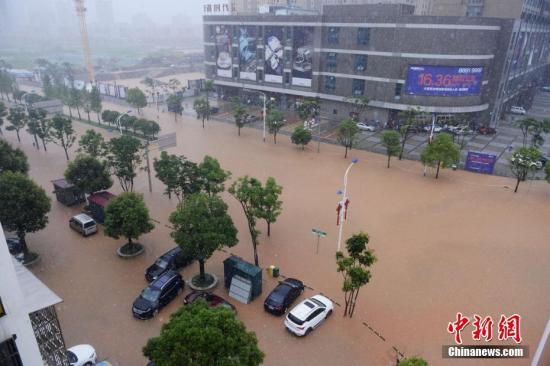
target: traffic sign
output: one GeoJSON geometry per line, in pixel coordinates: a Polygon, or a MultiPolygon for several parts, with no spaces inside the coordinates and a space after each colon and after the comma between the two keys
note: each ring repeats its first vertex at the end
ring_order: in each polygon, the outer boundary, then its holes
{"type": "Polygon", "coordinates": [[[327,233],[321,230],[313,228],[312,231],[313,234],[318,236],[321,237],[326,237],[327,235],[327,233]]]}

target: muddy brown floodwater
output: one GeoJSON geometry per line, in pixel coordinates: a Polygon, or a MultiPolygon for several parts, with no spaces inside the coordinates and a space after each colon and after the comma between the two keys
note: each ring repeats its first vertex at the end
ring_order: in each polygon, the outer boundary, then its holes
{"type": "MultiPolygon", "coordinates": [[[[435,180],[432,172],[423,178],[421,164],[410,161],[392,161],[392,168],[387,170],[385,156],[354,150],[349,154],[360,160],[350,173],[348,189],[351,202],[343,238],[362,230],[369,233],[378,261],[372,268],[372,281],[361,290],[354,319],[345,319],[338,305],[332,317],[309,336],[302,339],[291,336],[284,328],[281,319],[263,312],[262,301],[277,282],[264,273],[264,293],[249,305],[236,304],[239,318],[258,336],[261,349],[266,353],[265,365],[394,365],[396,348],[407,356],[420,355],[434,365],[528,365],[528,360],[478,360],[458,361],[441,358],[441,345],[452,344],[453,339],[446,329],[457,313],[491,315],[497,322],[501,314],[521,314],[523,342],[533,355],[550,313],[549,281],[550,277],[550,185],[544,182],[525,182],[515,195],[512,190],[514,182],[506,178],[446,170],[435,180]]],[[[57,307],[67,346],[90,342],[101,356],[129,366],[146,364],[140,350],[149,337],[158,335],[161,326],[182,303],[183,296],[178,297],[153,320],[139,321],[132,318],[131,303],[146,283],[143,277],[144,269],[159,255],[174,245],[165,226],[176,203],[162,194],[163,185],[153,178],[153,192],[149,194],[145,172],[138,173],[135,191],[143,193],[152,215],[158,222],[154,230],[139,240],[146,246],[146,254],[131,260],[120,260],[114,250],[124,241],[110,239],[102,233],[84,239],[68,228],[68,220],[80,207],[67,208],[54,200],[50,181],[63,175],[66,164],[63,149],[50,143],[47,153],[32,146],[32,137],[24,133],[19,145],[13,132],[5,132],[3,137],[24,150],[31,162],[30,176],[42,185],[53,200],[47,229],[28,236],[29,247],[41,254],[41,261],[31,269],[65,301],[57,307]]],[[[259,131],[244,129],[240,138],[234,126],[210,121],[203,130],[199,120],[184,116],[175,123],[173,114],[160,113],[162,133],[177,131],[178,147],[168,150],[197,161],[206,154],[216,157],[234,178],[246,174],[262,179],[272,176],[283,186],[283,212],[267,239],[265,223],[260,222],[260,266],[279,265],[282,274],[302,279],[308,287],[304,296],[322,292],[342,305],[341,276],[335,271],[337,190],[341,188],[343,174],[350,161],[343,158],[343,148],[324,144],[319,155],[312,145],[304,152],[291,144],[288,137],[282,135],[275,146],[270,137],[264,145],[259,131]],[[311,228],[318,228],[328,232],[317,255],[311,228]]],[[[239,232],[239,245],[228,250],[252,261],[252,249],[243,214],[236,201],[227,194],[223,194],[239,232]]],[[[206,270],[223,277],[222,260],[229,254],[218,252],[206,264],[206,270]]],[[[182,271],[186,279],[199,270],[195,264],[182,271]]],[[[466,344],[473,344],[469,326],[462,334],[466,344]]],[[[150,108],[143,113],[156,120],[157,111],[150,108]]],[[[74,123],[79,134],[89,127],[81,123],[74,123]]],[[[227,291],[219,285],[216,292],[227,298],[227,291]]],[[[115,132],[100,130],[107,137],[116,136],[115,132]]],[[[111,191],[121,192],[116,181],[111,191]]],[[[105,108],[125,109],[106,103],[105,108]]],[[[491,344],[501,345],[496,336],[491,344]]]]}

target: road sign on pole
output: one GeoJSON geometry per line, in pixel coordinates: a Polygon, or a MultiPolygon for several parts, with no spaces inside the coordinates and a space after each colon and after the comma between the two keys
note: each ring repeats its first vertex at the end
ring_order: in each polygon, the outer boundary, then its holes
{"type": "Polygon", "coordinates": [[[319,229],[312,228],[314,229],[311,230],[313,234],[317,236],[316,249],[316,254],[318,254],[319,250],[319,245],[321,236],[322,237],[326,237],[327,235],[327,233],[319,229]]]}

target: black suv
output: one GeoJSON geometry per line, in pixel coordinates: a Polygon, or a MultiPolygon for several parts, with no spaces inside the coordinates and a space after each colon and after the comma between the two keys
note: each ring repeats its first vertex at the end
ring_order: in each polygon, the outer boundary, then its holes
{"type": "Polygon", "coordinates": [[[160,275],[169,270],[176,270],[176,271],[189,264],[194,260],[191,257],[184,254],[182,249],[178,246],[168,251],[158,258],[154,264],[147,268],[145,275],[146,280],[150,282],[158,278],[160,275]]]}
{"type": "Polygon", "coordinates": [[[154,317],[162,307],[166,305],[180,293],[183,291],[184,283],[182,276],[177,272],[170,270],[165,272],[154,281],[146,288],[142,292],[138,298],[134,301],[132,309],[134,317],[141,319],[148,319],[154,317]]]}
{"type": "Polygon", "coordinates": [[[264,310],[275,315],[283,315],[291,304],[296,300],[296,298],[302,294],[304,290],[304,286],[302,281],[292,278],[287,278],[282,282],[269,294],[264,303],[264,310]]]}

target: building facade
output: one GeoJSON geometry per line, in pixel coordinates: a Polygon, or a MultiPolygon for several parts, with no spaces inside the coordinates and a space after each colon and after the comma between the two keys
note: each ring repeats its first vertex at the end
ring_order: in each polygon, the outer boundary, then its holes
{"type": "Polygon", "coordinates": [[[315,16],[278,16],[269,14],[244,16],[204,16],[205,62],[207,78],[214,80],[221,98],[236,95],[246,98],[257,92],[267,93],[279,101],[281,108],[290,108],[305,97],[321,98],[324,116],[338,120],[348,116],[350,111],[349,98],[365,96],[370,100],[368,118],[383,121],[394,120],[399,112],[417,106],[427,113],[439,115],[467,113],[481,124],[497,123],[504,104],[516,102],[518,95],[514,92],[534,82],[530,70],[535,69],[541,72],[548,68],[550,51],[550,30],[545,22],[536,34],[539,40],[531,44],[522,34],[515,42],[516,19],[457,16],[414,16],[414,7],[403,5],[348,5],[344,6],[325,6],[323,14],[315,16]],[[502,78],[514,70],[518,82],[502,82],[502,78]],[[510,53],[513,42],[525,45],[519,53],[510,53]]]}

